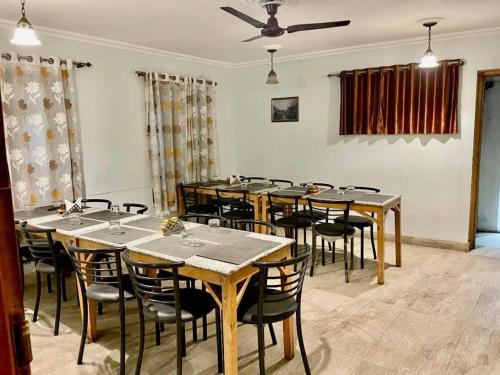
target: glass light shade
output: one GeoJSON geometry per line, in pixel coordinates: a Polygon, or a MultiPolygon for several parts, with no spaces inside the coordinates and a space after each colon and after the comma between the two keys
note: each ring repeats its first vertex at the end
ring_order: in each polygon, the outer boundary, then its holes
{"type": "Polygon", "coordinates": [[[438,66],[439,65],[437,61],[436,57],[434,53],[431,49],[428,49],[425,53],[419,65],[419,68],[433,68],[438,66]]]}
{"type": "Polygon", "coordinates": [[[279,5],[281,9],[286,8],[290,8],[300,3],[303,0],[242,0],[246,3],[247,3],[252,6],[262,8],[260,7],[264,7],[268,4],[277,4],[279,5]]]}
{"type": "Polygon", "coordinates": [[[279,82],[277,78],[277,76],[274,70],[273,69],[269,72],[268,76],[268,80],[267,78],[266,84],[278,84],[279,82]]]}
{"type": "Polygon", "coordinates": [[[40,45],[41,43],[36,34],[32,26],[26,18],[22,17],[20,21],[17,24],[15,29],[13,38],[9,41],[13,44],[18,45],[29,46],[33,46],[40,45]]]}

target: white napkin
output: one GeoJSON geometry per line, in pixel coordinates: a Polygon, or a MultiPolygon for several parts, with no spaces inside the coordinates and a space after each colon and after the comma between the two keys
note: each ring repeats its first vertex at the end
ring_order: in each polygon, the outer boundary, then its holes
{"type": "Polygon", "coordinates": [[[67,216],[73,213],[83,213],[82,204],[82,198],[80,197],[73,203],[67,200],[65,200],[65,206],[66,210],[63,216],[67,216]]]}

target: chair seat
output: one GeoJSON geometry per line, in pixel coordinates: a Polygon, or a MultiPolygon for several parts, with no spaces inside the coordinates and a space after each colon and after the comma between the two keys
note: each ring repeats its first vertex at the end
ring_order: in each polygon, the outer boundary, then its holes
{"type": "MultiPolygon", "coordinates": [[[[195,319],[198,319],[210,313],[215,307],[215,303],[210,294],[202,290],[196,289],[188,289],[184,288],[179,290],[180,294],[181,310],[181,317],[182,321],[191,321],[195,319]]],[[[145,319],[161,323],[171,324],[176,322],[175,307],[172,301],[170,305],[167,300],[166,303],[148,301],[143,306],[143,311],[145,319]]]]}
{"type": "Polygon", "coordinates": [[[321,211],[317,210],[313,210],[311,215],[311,210],[304,209],[306,210],[301,210],[296,212],[295,215],[302,216],[307,218],[311,218],[311,216],[313,221],[315,221],[324,220],[328,218],[328,216],[326,212],[321,211]]]}
{"type": "MultiPolygon", "coordinates": [[[[93,300],[97,302],[110,303],[115,303],[119,302],[119,290],[118,286],[112,284],[108,284],[92,283],[86,290],[87,298],[93,300]]],[[[129,275],[125,274],[122,279],[122,283],[124,290],[124,299],[129,300],[134,298],[133,287],[129,275]]]]}
{"type": "MultiPolygon", "coordinates": [[[[369,227],[373,225],[373,222],[369,219],[365,217],[361,216],[353,215],[349,215],[348,218],[348,224],[356,228],[364,228],[369,227]]],[[[333,220],[337,223],[344,223],[344,217],[338,217],[333,220]]]]}
{"type": "Polygon", "coordinates": [[[191,213],[208,214],[217,213],[218,209],[216,205],[208,204],[198,204],[196,205],[192,205],[187,207],[186,212],[187,214],[191,213]]]}
{"type": "MultiPolygon", "coordinates": [[[[344,233],[344,223],[322,223],[316,225],[316,232],[322,236],[327,237],[342,237],[344,233]]],[[[353,236],[355,232],[355,228],[353,226],[347,225],[347,236],[353,236]]]]}
{"type": "MultiPolygon", "coordinates": [[[[293,315],[297,310],[298,306],[295,298],[288,298],[288,293],[276,290],[268,290],[264,298],[263,307],[263,324],[272,323],[284,320],[293,315]]],[[[257,324],[258,322],[257,312],[258,298],[258,287],[251,288],[248,288],[238,308],[238,321],[248,324],[257,324]]]]}
{"type": "MultiPolygon", "coordinates": [[[[61,254],[58,258],[58,264],[60,272],[65,275],[69,275],[74,269],[70,259],[66,254],[61,254]]],[[[51,274],[56,272],[54,265],[49,261],[44,260],[37,262],[35,268],[37,272],[51,274]]]]}
{"type": "Polygon", "coordinates": [[[291,215],[293,216],[289,216],[277,219],[273,224],[279,227],[288,228],[306,228],[310,226],[311,226],[311,221],[308,217],[298,216],[298,217],[291,215]]]}
{"type": "Polygon", "coordinates": [[[222,216],[227,219],[231,220],[242,219],[253,219],[254,215],[252,212],[244,210],[234,210],[230,211],[224,212],[222,216]]]}

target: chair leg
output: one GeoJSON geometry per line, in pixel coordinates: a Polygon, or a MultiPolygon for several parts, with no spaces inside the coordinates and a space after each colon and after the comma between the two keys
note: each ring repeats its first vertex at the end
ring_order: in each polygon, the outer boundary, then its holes
{"type": "Polygon", "coordinates": [[[67,302],[67,293],[65,277],[63,276],[62,275],[61,282],[62,294],[62,298],[63,302],[67,302]]]}
{"type": "Polygon", "coordinates": [[[354,266],[354,238],[353,236],[350,240],[351,244],[350,258],[350,270],[353,270],[354,266]]]}
{"type": "Polygon", "coordinates": [[[125,309],[124,302],[123,300],[119,303],[120,325],[120,375],[125,375],[125,320],[125,309]]]}
{"type": "Polygon", "coordinates": [[[334,241],[331,245],[329,242],[330,248],[330,249],[332,252],[332,263],[335,263],[336,261],[336,248],[335,243],[334,241]]]}
{"type": "Polygon", "coordinates": [[[349,272],[347,256],[347,247],[348,245],[346,240],[344,240],[344,259],[345,277],[345,282],[348,283],[349,283],[349,272]]]}
{"type": "Polygon", "coordinates": [[[322,253],[322,266],[325,266],[326,265],[325,258],[325,242],[324,238],[321,239],[322,253]]]}
{"type": "Polygon", "coordinates": [[[206,341],[208,338],[208,328],[207,315],[204,315],[202,318],[202,329],[203,341],[206,341]]]}
{"type": "Polygon", "coordinates": [[[36,293],[35,306],[32,321],[35,322],[37,321],[41,294],[41,275],[37,270],[36,275],[36,293]]]}
{"type": "Polygon", "coordinates": [[[223,351],[222,344],[221,323],[220,312],[218,307],[216,307],[215,310],[216,332],[217,357],[217,361],[218,371],[219,374],[223,373],[223,351]]]}
{"type": "Polygon", "coordinates": [[[195,318],[192,322],[192,334],[193,342],[197,342],[198,341],[197,332],[197,321],[195,318]]]}
{"type": "Polygon", "coordinates": [[[372,246],[373,254],[374,259],[377,260],[377,255],[375,246],[374,237],[374,230],[373,223],[370,227],[371,242],[372,246]]]}
{"type": "Polygon", "coordinates": [[[86,340],[88,321],[88,305],[87,298],[85,294],[86,293],[82,293],[83,314],[82,327],[81,338],[79,352],[77,362],[79,365],[83,363],[83,357],[86,340]]]}
{"type": "Polygon", "coordinates": [[[23,295],[24,295],[25,284],[24,277],[24,266],[23,259],[21,254],[21,250],[19,247],[18,252],[19,256],[20,274],[21,280],[21,284],[23,295]]]}
{"type": "Polygon", "coordinates": [[[160,341],[160,334],[161,330],[160,327],[160,323],[155,323],[155,340],[156,346],[159,346],[161,342],[160,341]]]}
{"type": "Polygon", "coordinates": [[[264,329],[263,325],[259,324],[257,324],[258,336],[258,342],[259,364],[259,371],[260,375],[265,375],[265,356],[264,329]]]}
{"type": "Polygon", "coordinates": [[[59,273],[55,275],[56,285],[56,314],[54,328],[54,336],[57,336],[59,331],[60,316],[61,310],[61,302],[62,297],[61,292],[61,286],[62,286],[59,273]]]}
{"type": "Polygon", "coordinates": [[[51,275],[49,274],[46,275],[47,281],[47,289],[48,293],[52,293],[53,289],[52,291],[52,284],[51,275]]]}
{"type": "Polygon", "coordinates": [[[316,237],[316,233],[313,229],[312,242],[312,258],[310,272],[310,277],[313,277],[314,275],[315,268],[316,264],[317,251],[316,246],[316,241],[317,235],[316,237]]]}
{"type": "Polygon", "coordinates": [[[273,345],[277,345],[277,341],[276,337],[272,323],[269,323],[268,325],[273,345]]]}
{"type": "Polygon", "coordinates": [[[182,341],[182,348],[181,346],[182,353],[182,357],[186,357],[187,356],[186,345],[186,339],[185,328],[185,324],[183,324],[182,327],[182,335],[181,333],[182,341]]]}
{"type": "MultiPolygon", "coordinates": [[[[138,356],[137,361],[135,374],[140,375],[143,357],[144,350],[145,334],[145,326],[144,317],[141,307],[139,310],[139,320],[140,336],[138,356]]],[[[154,324],[157,328],[160,325],[157,323],[154,324]]]]}
{"type": "Polygon", "coordinates": [[[182,375],[182,359],[185,355],[184,356],[185,346],[185,330],[184,325],[181,321],[176,323],[177,351],[177,375],[182,375]]]}
{"type": "Polygon", "coordinates": [[[361,238],[360,236],[361,242],[361,248],[360,263],[361,269],[364,269],[364,228],[362,228],[361,231],[361,238]]]}
{"type": "Polygon", "coordinates": [[[297,335],[299,346],[306,375],[311,375],[311,373],[308,361],[304,343],[303,338],[301,323],[301,319],[300,306],[296,313],[296,319],[297,335]]]}
{"type": "Polygon", "coordinates": [[[98,315],[103,315],[103,305],[100,301],[97,306],[98,308],[98,315]]]}

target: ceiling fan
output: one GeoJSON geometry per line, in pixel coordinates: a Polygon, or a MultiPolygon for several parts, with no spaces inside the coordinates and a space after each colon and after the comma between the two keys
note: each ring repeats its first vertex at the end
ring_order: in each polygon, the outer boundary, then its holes
{"type": "Polygon", "coordinates": [[[282,35],[286,32],[291,33],[302,31],[338,27],[350,25],[350,20],[318,23],[300,24],[289,26],[285,28],[280,27],[277,20],[276,15],[279,7],[283,1],[281,0],[270,0],[263,2],[263,7],[265,7],[269,16],[266,24],[231,7],[221,7],[221,9],[261,30],[261,35],[256,36],[242,41],[243,42],[249,42],[264,37],[277,37],[282,35]]]}

